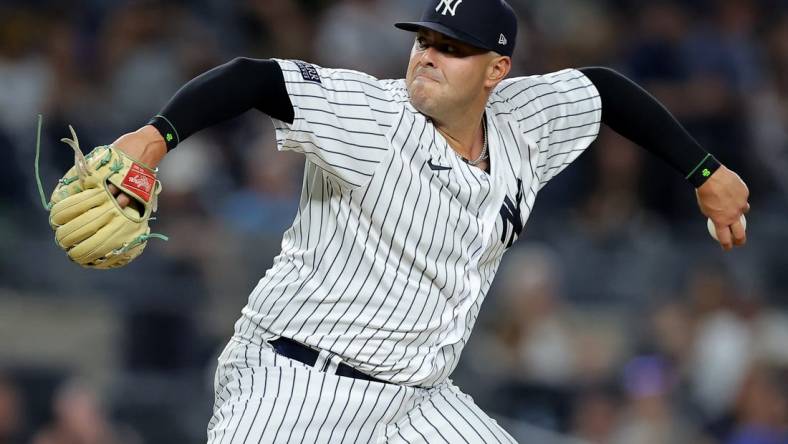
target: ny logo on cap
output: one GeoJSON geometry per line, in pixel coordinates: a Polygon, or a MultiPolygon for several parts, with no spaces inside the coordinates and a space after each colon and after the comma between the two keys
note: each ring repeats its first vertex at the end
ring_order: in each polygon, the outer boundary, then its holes
{"type": "Polygon", "coordinates": [[[437,6],[435,10],[437,13],[439,10],[441,14],[445,16],[447,12],[454,16],[455,16],[457,8],[462,2],[462,0],[440,0],[440,2],[437,6]],[[441,8],[443,6],[443,11],[440,11],[441,8]]]}

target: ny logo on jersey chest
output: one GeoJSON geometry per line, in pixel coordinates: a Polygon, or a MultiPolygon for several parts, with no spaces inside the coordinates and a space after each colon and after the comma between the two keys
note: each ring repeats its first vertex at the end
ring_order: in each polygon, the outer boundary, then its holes
{"type": "Polygon", "coordinates": [[[453,16],[455,16],[457,8],[462,2],[464,0],[441,0],[437,6],[435,10],[437,12],[441,12],[441,14],[445,16],[448,12],[453,16]],[[441,11],[441,7],[444,9],[441,11]]]}
{"type": "Polygon", "coordinates": [[[513,202],[508,196],[505,196],[503,204],[500,210],[503,226],[501,241],[507,248],[511,247],[514,242],[519,236],[523,229],[523,223],[521,213],[521,203],[523,196],[522,180],[518,178],[517,185],[517,192],[513,202]],[[508,230],[511,225],[511,232],[508,230]]]}

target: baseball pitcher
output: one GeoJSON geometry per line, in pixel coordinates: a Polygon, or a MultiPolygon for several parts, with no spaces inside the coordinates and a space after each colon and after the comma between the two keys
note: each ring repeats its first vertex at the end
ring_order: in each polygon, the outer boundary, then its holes
{"type": "Polygon", "coordinates": [[[291,227],[283,235],[281,251],[250,295],[229,342],[219,358],[215,381],[215,405],[206,436],[209,443],[507,443],[515,440],[448,379],[461,356],[502,257],[521,234],[540,189],[589,147],[604,124],[671,164],[696,191],[701,212],[713,221],[720,244],[726,249],[745,244],[746,234],[739,218],[748,211],[748,190],[740,178],[703,149],[651,95],[612,69],[593,67],[509,79],[517,30],[517,18],[505,0],[431,0],[420,21],[395,24],[415,36],[404,79],[379,80],[361,72],[325,68],[297,60],[238,58],[188,81],[149,123],[79,162],[71,176],[101,179],[59,186],[52,223],[70,257],[87,265],[121,265],[137,255],[150,235],[146,221],[158,190],[154,170],[166,153],[195,132],[254,108],[274,119],[278,149],[296,151],[305,155],[305,172],[299,208],[291,227]],[[110,232],[105,225],[125,226],[126,238],[91,242],[92,237],[110,232]]]}

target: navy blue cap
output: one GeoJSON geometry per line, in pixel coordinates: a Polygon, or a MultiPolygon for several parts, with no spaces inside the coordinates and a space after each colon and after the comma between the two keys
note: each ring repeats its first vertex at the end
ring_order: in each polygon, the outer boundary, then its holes
{"type": "Polygon", "coordinates": [[[496,52],[502,55],[512,56],[514,49],[517,33],[517,18],[510,5],[504,0],[430,0],[420,21],[395,23],[395,27],[409,31],[417,31],[423,28],[430,29],[476,47],[496,52]]]}

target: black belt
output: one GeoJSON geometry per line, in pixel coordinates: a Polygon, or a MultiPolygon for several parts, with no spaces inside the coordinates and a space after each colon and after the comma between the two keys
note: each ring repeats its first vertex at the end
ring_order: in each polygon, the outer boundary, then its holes
{"type": "MultiPolygon", "coordinates": [[[[275,340],[267,341],[274,349],[277,354],[293,359],[313,367],[317,361],[319,352],[296,341],[283,337],[281,337],[275,340]]],[[[343,363],[339,363],[335,374],[341,376],[370,381],[384,383],[388,383],[361,372],[348,365],[343,363]]],[[[323,371],[326,369],[317,369],[323,371]]]]}

